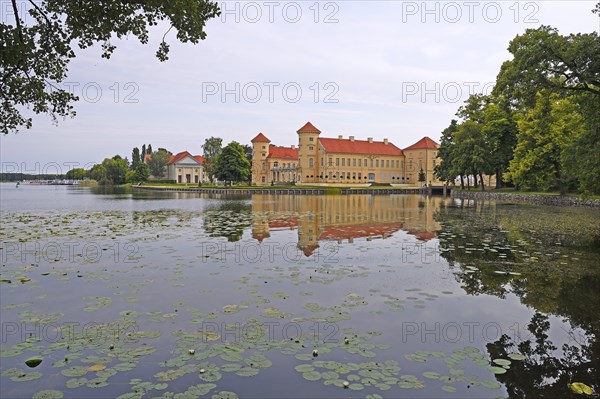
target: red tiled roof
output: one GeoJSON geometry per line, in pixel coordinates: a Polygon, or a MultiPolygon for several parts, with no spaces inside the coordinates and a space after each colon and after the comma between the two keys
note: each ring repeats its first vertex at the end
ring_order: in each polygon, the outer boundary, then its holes
{"type": "Polygon", "coordinates": [[[424,149],[436,149],[440,146],[430,138],[426,136],[414,144],[404,149],[406,151],[407,150],[424,149]]]}
{"type": "Polygon", "coordinates": [[[144,160],[146,161],[151,159],[151,154],[145,154],[144,156],[144,160]]]}
{"type": "Polygon", "coordinates": [[[408,231],[407,229],[407,233],[413,235],[419,240],[423,241],[427,241],[436,237],[437,236],[436,232],[434,232],[418,230],[409,229],[408,231]]]}
{"type": "Polygon", "coordinates": [[[189,157],[195,160],[200,163],[202,163],[204,159],[200,156],[192,156],[188,151],[184,151],[175,155],[171,155],[169,160],[167,164],[171,164],[176,163],[187,157],[189,157]]]}
{"type": "Polygon", "coordinates": [[[328,153],[343,153],[366,154],[388,155],[401,156],[403,155],[402,150],[391,143],[386,144],[383,142],[374,141],[370,143],[364,140],[356,140],[352,141],[349,139],[319,138],[320,142],[328,153]]]}
{"type": "Polygon", "coordinates": [[[288,159],[293,160],[298,160],[298,149],[289,147],[272,146],[273,145],[269,147],[269,153],[268,158],[288,159]]]}
{"type": "Polygon", "coordinates": [[[312,132],[321,133],[321,131],[314,126],[311,122],[307,122],[306,124],[297,131],[297,133],[306,132],[312,132]]]}
{"type": "Polygon", "coordinates": [[[270,141],[263,133],[259,133],[256,137],[251,140],[251,142],[265,142],[270,143],[270,141]]]}
{"type": "Polygon", "coordinates": [[[333,240],[366,237],[387,235],[398,231],[403,227],[402,223],[392,223],[394,224],[372,225],[363,225],[341,226],[334,226],[326,228],[319,237],[319,239],[333,240]]]}
{"type": "Polygon", "coordinates": [[[298,244],[297,247],[302,250],[303,254],[307,257],[310,257],[319,246],[318,244],[308,245],[305,246],[303,245],[298,244]]]}
{"type": "Polygon", "coordinates": [[[204,164],[204,160],[203,156],[197,155],[193,156],[193,158],[197,160],[199,163],[204,164]]]}
{"type": "Polygon", "coordinates": [[[252,233],[252,237],[260,242],[261,242],[266,238],[270,237],[270,235],[268,231],[264,232],[262,232],[252,233]]]}
{"type": "Polygon", "coordinates": [[[268,223],[269,228],[292,228],[298,226],[298,218],[296,217],[290,217],[292,218],[282,219],[278,219],[270,220],[268,223]]]}

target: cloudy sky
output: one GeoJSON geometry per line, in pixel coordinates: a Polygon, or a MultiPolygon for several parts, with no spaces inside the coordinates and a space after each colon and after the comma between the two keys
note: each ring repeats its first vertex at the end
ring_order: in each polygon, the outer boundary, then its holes
{"type": "MultiPolygon", "coordinates": [[[[57,164],[66,172],[70,165],[87,165],[117,154],[131,158],[131,148],[151,143],[154,149],[164,146],[174,153],[185,150],[201,155],[204,139],[211,136],[247,143],[261,131],[277,145],[291,145],[297,142],[296,130],[309,120],[321,130],[323,136],[352,135],[361,138],[389,139],[402,148],[427,135],[437,141],[460,105],[470,93],[490,90],[502,62],[511,56],[506,49],[513,36],[542,24],[557,27],[561,34],[598,31],[600,19],[590,11],[596,1],[499,1],[495,2],[379,1],[310,1],[294,2],[260,1],[221,2],[223,16],[208,22],[206,40],[197,45],[177,43],[173,30],[167,37],[171,45],[170,60],[162,64],[155,57],[155,50],[167,27],[161,26],[151,32],[151,43],[142,46],[135,37],[117,42],[118,48],[110,60],[100,59],[98,48],[79,51],[64,87],[70,87],[81,100],[76,104],[77,118],[62,120],[55,127],[48,116],[35,116],[33,129],[0,138],[0,153],[3,171],[52,172],[57,164]]],[[[11,17],[3,0],[1,10],[3,19],[11,17]]]]}

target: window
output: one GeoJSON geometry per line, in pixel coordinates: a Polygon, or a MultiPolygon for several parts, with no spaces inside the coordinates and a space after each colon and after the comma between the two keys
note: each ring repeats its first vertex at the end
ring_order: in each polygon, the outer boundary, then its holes
{"type": "Polygon", "coordinates": [[[324,166],[324,159],[322,156],[320,162],[321,166],[324,166]]]}
{"type": "Polygon", "coordinates": [[[344,179],[344,172],[341,172],[340,177],[342,179],[344,179]]]}
{"type": "Polygon", "coordinates": [[[328,159],[328,166],[333,166],[333,160],[330,156],[328,159]]]}
{"type": "Polygon", "coordinates": [[[342,166],[345,166],[345,158],[340,159],[342,160],[342,166]]]}
{"type": "Polygon", "coordinates": [[[379,161],[377,158],[376,162],[376,166],[378,169],[379,165],[379,161]]]}
{"type": "Polygon", "coordinates": [[[356,179],[356,173],[354,172],[352,176],[353,179],[356,179]]]}
{"type": "Polygon", "coordinates": [[[314,150],[314,146],[310,145],[312,146],[309,146],[309,150],[312,151],[314,150]]]}
{"type": "Polygon", "coordinates": [[[399,166],[399,160],[396,160],[396,168],[400,167],[399,166]]]}
{"type": "Polygon", "coordinates": [[[358,178],[360,181],[361,177],[361,172],[358,172],[358,178]]]}
{"type": "Polygon", "coordinates": [[[362,165],[362,159],[358,159],[358,166],[361,167],[362,165]]]}
{"type": "Polygon", "coordinates": [[[262,150],[266,150],[266,146],[264,144],[262,147],[262,150]]]}
{"type": "Polygon", "coordinates": [[[263,185],[265,182],[265,176],[262,176],[262,180],[261,178],[263,185]]]}
{"type": "Polygon", "coordinates": [[[373,168],[373,159],[371,159],[370,162],[370,167],[373,168]]]}
{"type": "Polygon", "coordinates": [[[339,166],[340,164],[340,159],[338,158],[336,158],[336,166],[339,166]]]}
{"type": "Polygon", "coordinates": [[[273,165],[274,168],[278,168],[279,164],[278,165],[278,161],[275,161],[273,165]]]}
{"type": "Polygon", "coordinates": [[[386,160],[386,167],[389,168],[390,166],[390,160],[386,160]]]}
{"type": "Polygon", "coordinates": [[[262,169],[264,170],[266,168],[266,164],[264,161],[262,164],[262,169]]]}
{"type": "Polygon", "coordinates": [[[422,160],[419,160],[419,169],[422,169],[422,160]]]}
{"type": "Polygon", "coordinates": [[[350,166],[351,166],[351,162],[350,158],[347,158],[347,165],[350,166]]]}
{"type": "Polygon", "coordinates": [[[332,177],[332,172],[329,172],[328,175],[328,177],[331,181],[332,177]]]}
{"type": "Polygon", "coordinates": [[[356,159],[353,159],[353,166],[356,167],[356,159]]]}
{"type": "Polygon", "coordinates": [[[309,167],[314,167],[314,160],[313,158],[309,158],[309,167]]]}
{"type": "Polygon", "coordinates": [[[312,142],[314,141],[314,138],[313,137],[309,137],[309,141],[312,142]]]}

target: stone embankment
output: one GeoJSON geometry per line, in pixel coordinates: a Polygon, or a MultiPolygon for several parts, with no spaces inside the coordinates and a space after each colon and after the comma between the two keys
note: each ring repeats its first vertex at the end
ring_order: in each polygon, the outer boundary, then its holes
{"type": "Polygon", "coordinates": [[[450,195],[455,198],[472,199],[482,199],[500,201],[506,201],[537,204],[539,205],[560,206],[582,206],[596,208],[600,208],[600,200],[594,199],[582,200],[576,197],[569,196],[535,195],[511,193],[502,193],[470,191],[453,190],[450,195]]]}

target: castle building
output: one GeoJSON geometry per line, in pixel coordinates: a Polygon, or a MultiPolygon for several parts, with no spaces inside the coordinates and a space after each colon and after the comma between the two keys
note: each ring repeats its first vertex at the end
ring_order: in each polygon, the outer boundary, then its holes
{"type": "Polygon", "coordinates": [[[423,183],[437,185],[443,184],[434,177],[438,144],[427,136],[403,150],[392,143],[386,138],[381,141],[374,141],[372,137],[365,140],[357,140],[354,136],[333,138],[320,137],[321,131],[308,121],[298,132],[298,146],[284,147],[272,145],[270,140],[261,132],[252,140],[253,152],[252,183],[258,185],[285,184],[295,183],[301,185],[366,185],[375,183],[420,185],[419,176],[422,170],[425,179],[423,183]]]}

